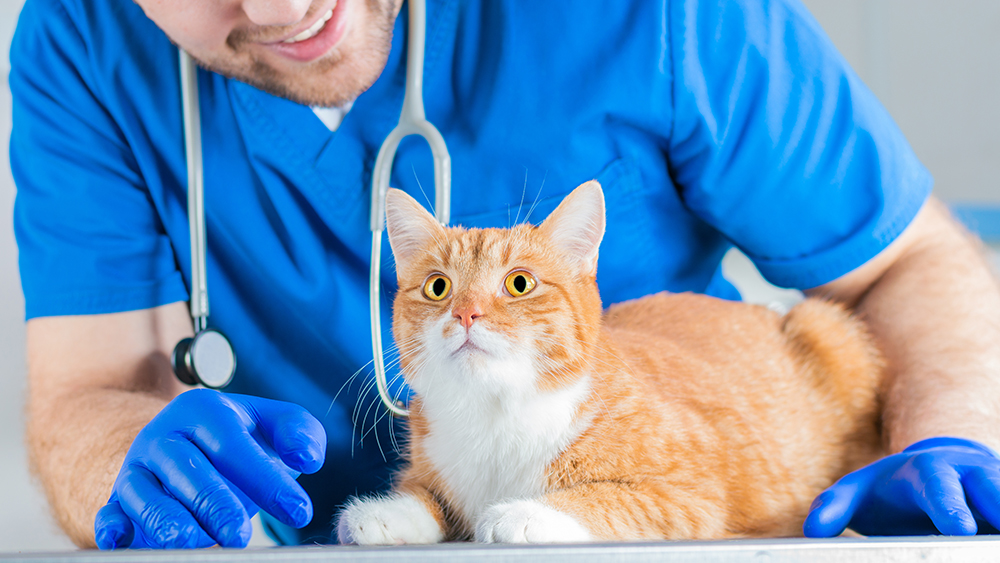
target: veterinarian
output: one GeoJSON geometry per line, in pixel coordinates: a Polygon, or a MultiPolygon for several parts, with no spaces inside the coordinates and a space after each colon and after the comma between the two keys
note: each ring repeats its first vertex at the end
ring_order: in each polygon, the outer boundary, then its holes
{"type": "MultiPolygon", "coordinates": [[[[386,489],[394,463],[392,423],[371,391],[368,304],[369,180],[378,148],[398,118],[403,95],[407,17],[398,0],[26,0],[11,50],[13,107],[12,168],[18,187],[15,220],[28,321],[29,445],[34,468],[63,529],[80,546],[243,546],[251,536],[249,517],[261,509],[269,533],[283,544],[330,541],[334,510],[348,495],[386,489]],[[230,337],[240,362],[226,393],[189,389],[172,374],[169,357],[177,341],[193,334],[186,302],[191,275],[177,43],[211,70],[199,70],[212,326],[230,337]]],[[[796,0],[569,3],[428,0],[424,78],[425,111],[449,144],[453,169],[452,223],[503,227],[519,220],[540,221],[568,191],[587,179],[598,178],[607,193],[608,223],[597,276],[605,305],[666,289],[739,297],[719,273],[721,256],[736,244],[772,283],[843,301],[867,320],[889,359],[883,432],[892,455],[843,479],[818,499],[804,531],[815,536],[837,535],[846,525],[870,534],[971,534],[1000,527],[1000,294],[976,245],[929,194],[933,181],[882,107],[836,51],[808,12],[796,0]]],[[[391,184],[417,196],[434,182],[427,144],[408,139],[399,148],[391,184]]],[[[387,338],[395,273],[384,255],[382,324],[387,338]]]]}

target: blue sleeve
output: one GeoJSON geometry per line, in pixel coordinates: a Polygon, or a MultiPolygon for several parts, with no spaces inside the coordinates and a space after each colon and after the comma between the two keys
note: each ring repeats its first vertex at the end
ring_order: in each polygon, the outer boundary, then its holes
{"type": "Polygon", "coordinates": [[[932,180],[886,111],[837,52],[813,18],[797,0],[678,0],[670,5],[669,24],[674,80],[673,89],[675,116],[669,149],[671,171],[688,209],[721,232],[750,257],[768,280],[781,287],[815,288],[848,273],[879,253],[905,229],[929,195],[932,180]]]}
{"type": "Polygon", "coordinates": [[[67,4],[54,0],[28,0],[24,5],[11,48],[10,86],[13,104],[13,126],[10,145],[11,166],[17,187],[14,218],[27,318],[43,316],[104,313],[141,309],[187,299],[187,292],[175,262],[174,253],[124,135],[101,101],[108,88],[115,88],[95,70],[99,65],[89,46],[96,34],[98,41],[113,41],[115,29],[105,36],[73,23],[89,21],[88,2],[67,4]]]}

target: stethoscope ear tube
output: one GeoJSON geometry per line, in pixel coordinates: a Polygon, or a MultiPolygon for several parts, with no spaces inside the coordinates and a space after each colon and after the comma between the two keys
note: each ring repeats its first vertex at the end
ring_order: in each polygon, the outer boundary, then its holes
{"type": "MultiPolygon", "coordinates": [[[[426,17],[425,0],[410,0],[409,5],[409,27],[406,88],[399,122],[382,145],[376,160],[372,185],[371,229],[373,234],[370,288],[372,341],[377,388],[382,402],[395,416],[407,416],[408,412],[389,395],[386,379],[381,336],[379,284],[380,280],[381,240],[385,225],[384,205],[395,154],[401,138],[413,134],[425,137],[433,153],[435,176],[435,215],[440,224],[448,224],[450,215],[451,171],[450,157],[442,135],[425,117],[422,95],[422,78],[426,17]]],[[[212,387],[223,387],[230,381],[236,365],[236,356],[228,340],[221,333],[206,329],[209,306],[205,267],[206,255],[200,115],[198,103],[197,70],[192,59],[183,50],[179,50],[180,71],[188,180],[188,212],[190,227],[192,272],[190,308],[196,334],[194,338],[182,340],[174,350],[172,361],[177,376],[187,384],[199,383],[212,387]],[[211,369],[211,375],[200,372],[211,369]]]]}
{"type": "Polygon", "coordinates": [[[190,386],[199,384],[216,389],[224,387],[232,380],[236,366],[236,356],[231,344],[221,332],[206,328],[209,309],[206,269],[205,215],[204,208],[204,185],[202,161],[201,131],[197,69],[191,57],[182,49],[178,49],[188,187],[188,211],[191,251],[190,313],[193,321],[194,337],[181,340],[175,347],[171,359],[172,366],[177,377],[190,386]]]}
{"type": "Polygon", "coordinates": [[[382,234],[385,228],[385,199],[389,184],[395,153],[402,138],[409,135],[420,135],[427,141],[433,153],[435,176],[435,217],[444,226],[450,221],[451,169],[450,156],[442,135],[425,117],[422,95],[422,80],[424,45],[426,22],[425,0],[409,0],[409,29],[405,96],[399,122],[383,143],[378,154],[373,172],[371,214],[372,246],[372,258],[370,274],[370,305],[373,353],[377,387],[382,402],[393,415],[404,417],[409,415],[401,404],[389,395],[386,379],[381,336],[380,297],[380,271],[382,234]]]}

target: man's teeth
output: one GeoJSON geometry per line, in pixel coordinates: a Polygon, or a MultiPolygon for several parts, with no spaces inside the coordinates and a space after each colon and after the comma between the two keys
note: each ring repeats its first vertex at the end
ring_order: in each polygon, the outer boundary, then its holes
{"type": "Polygon", "coordinates": [[[333,8],[325,14],[314,24],[309,28],[293,37],[283,41],[283,43],[296,43],[311,38],[320,32],[328,21],[332,18],[333,12],[333,8]]]}

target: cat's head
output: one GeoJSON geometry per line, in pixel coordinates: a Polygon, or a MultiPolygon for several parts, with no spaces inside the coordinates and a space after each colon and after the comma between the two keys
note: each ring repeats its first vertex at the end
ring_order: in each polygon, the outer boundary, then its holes
{"type": "Polygon", "coordinates": [[[407,382],[420,395],[460,392],[492,399],[561,388],[586,375],[586,365],[599,330],[601,306],[595,280],[598,252],[605,225],[603,192],[597,181],[590,181],[573,190],[540,226],[518,225],[508,229],[467,229],[441,226],[431,214],[404,192],[391,189],[386,198],[387,227],[396,263],[399,286],[393,308],[393,330],[407,382]]]}

